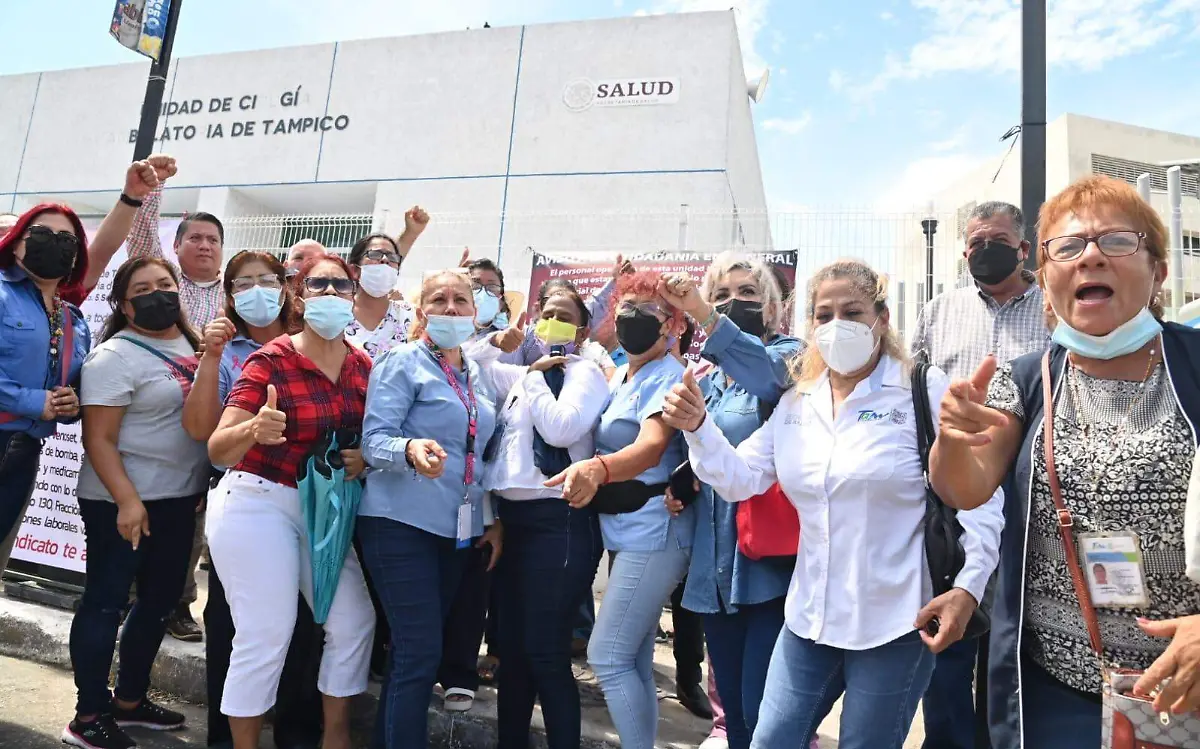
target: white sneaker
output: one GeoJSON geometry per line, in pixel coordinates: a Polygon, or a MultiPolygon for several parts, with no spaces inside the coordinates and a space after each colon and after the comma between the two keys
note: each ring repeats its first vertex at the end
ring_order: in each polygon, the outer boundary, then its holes
{"type": "Polygon", "coordinates": [[[729,745],[727,739],[723,737],[713,736],[709,736],[699,745],[699,749],[728,749],[729,745]]]}

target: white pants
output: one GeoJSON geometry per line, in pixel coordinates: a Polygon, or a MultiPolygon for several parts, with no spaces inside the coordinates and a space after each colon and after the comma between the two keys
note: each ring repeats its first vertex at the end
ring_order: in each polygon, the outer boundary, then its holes
{"type": "MultiPolygon", "coordinates": [[[[312,602],[312,576],[309,547],[297,490],[244,472],[229,472],[209,497],[207,534],[211,557],[224,586],[235,628],[232,653],[220,712],[231,717],[255,717],[265,714],[274,704],[283,666],[296,620],[298,592],[312,602]]],[[[325,643],[318,680],[319,692],[334,697],[349,697],[367,690],[375,616],[356,554],[352,548],[346,557],[328,619],[324,625],[325,643]]]]}

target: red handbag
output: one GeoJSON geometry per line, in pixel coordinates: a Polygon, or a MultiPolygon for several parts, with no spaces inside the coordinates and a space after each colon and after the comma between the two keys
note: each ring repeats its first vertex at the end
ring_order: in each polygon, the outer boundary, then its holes
{"type": "Polygon", "coordinates": [[[765,492],[738,504],[736,516],[738,547],[743,555],[753,560],[769,557],[795,556],[798,552],[800,527],[798,514],[777,482],[765,492]]]}

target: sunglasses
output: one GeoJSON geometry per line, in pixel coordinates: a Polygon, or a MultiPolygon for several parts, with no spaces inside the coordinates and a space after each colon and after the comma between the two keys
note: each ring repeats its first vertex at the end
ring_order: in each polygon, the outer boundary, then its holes
{"type": "Polygon", "coordinates": [[[355,281],[351,279],[338,277],[337,278],[325,277],[309,277],[304,279],[304,286],[307,291],[314,294],[321,294],[332,288],[336,294],[344,296],[352,295],[355,291],[357,286],[355,281]]]}
{"type": "Polygon", "coordinates": [[[629,316],[639,312],[657,317],[666,317],[667,315],[659,304],[652,302],[645,302],[636,304],[629,302],[622,302],[617,309],[617,314],[621,316],[629,316]]]}
{"type": "Polygon", "coordinates": [[[80,246],[78,237],[74,234],[68,231],[60,231],[56,232],[47,227],[40,225],[34,225],[29,227],[26,238],[37,238],[44,241],[49,240],[54,241],[64,248],[69,248],[77,250],[80,246]]]}
{"type": "Polygon", "coordinates": [[[376,261],[390,263],[399,266],[403,260],[402,256],[394,252],[377,249],[372,249],[365,251],[364,258],[376,261]]]}

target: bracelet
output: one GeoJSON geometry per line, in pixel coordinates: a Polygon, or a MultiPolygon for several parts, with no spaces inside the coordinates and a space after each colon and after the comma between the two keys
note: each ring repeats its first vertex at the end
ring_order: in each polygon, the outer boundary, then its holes
{"type": "Polygon", "coordinates": [[[132,207],[137,208],[141,207],[144,201],[135,199],[123,192],[122,191],[119,198],[120,202],[132,207]]]}
{"type": "Polygon", "coordinates": [[[605,471],[605,476],[602,485],[609,483],[611,475],[608,464],[604,460],[602,456],[598,455],[594,457],[601,464],[605,471]]]}
{"type": "Polygon", "coordinates": [[[409,446],[410,445],[406,444],[406,448],[404,452],[405,459],[408,466],[414,470],[417,470],[414,462],[409,451],[409,446]]]}
{"type": "Polygon", "coordinates": [[[712,306],[710,313],[700,325],[701,329],[707,330],[716,320],[719,314],[715,306],[712,306]]]}

